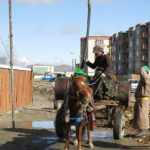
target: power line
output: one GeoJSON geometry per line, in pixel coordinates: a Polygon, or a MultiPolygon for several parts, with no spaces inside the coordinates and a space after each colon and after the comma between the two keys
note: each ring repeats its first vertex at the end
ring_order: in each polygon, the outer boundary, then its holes
{"type": "Polygon", "coordinates": [[[9,57],[10,57],[6,47],[1,37],[0,36],[0,40],[3,46],[6,53],[9,59],[9,57]]]}

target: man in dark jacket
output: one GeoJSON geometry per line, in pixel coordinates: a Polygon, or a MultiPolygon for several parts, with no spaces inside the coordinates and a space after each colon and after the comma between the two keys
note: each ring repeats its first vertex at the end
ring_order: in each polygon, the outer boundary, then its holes
{"type": "Polygon", "coordinates": [[[93,69],[97,68],[96,69],[94,77],[94,80],[98,80],[96,79],[100,78],[99,82],[96,83],[95,90],[97,91],[96,94],[96,99],[104,99],[104,100],[108,99],[112,99],[117,95],[115,82],[112,73],[112,61],[109,55],[104,55],[104,50],[103,48],[99,46],[95,46],[93,49],[93,54],[94,52],[96,56],[95,61],[94,63],[89,62],[91,61],[86,61],[86,64],[93,69]]]}

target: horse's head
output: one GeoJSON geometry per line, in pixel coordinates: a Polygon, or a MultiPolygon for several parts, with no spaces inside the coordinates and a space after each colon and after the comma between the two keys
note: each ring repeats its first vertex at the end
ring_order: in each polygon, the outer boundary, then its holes
{"type": "Polygon", "coordinates": [[[93,93],[92,89],[86,84],[86,78],[83,76],[72,76],[72,78],[73,86],[77,95],[80,99],[82,102],[87,103],[91,100],[93,93]]]}

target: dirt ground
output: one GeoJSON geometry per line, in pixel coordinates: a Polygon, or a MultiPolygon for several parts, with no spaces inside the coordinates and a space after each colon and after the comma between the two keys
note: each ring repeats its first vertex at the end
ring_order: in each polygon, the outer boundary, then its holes
{"type": "MultiPolygon", "coordinates": [[[[54,127],[54,121],[57,110],[54,110],[53,105],[54,92],[51,86],[50,82],[36,80],[33,83],[33,104],[17,110],[15,112],[15,129],[12,129],[11,112],[5,114],[0,116],[0,150],[63,150],[65,141],[64,139],[59,139],[56,135],[54,127]],[[38,122],[42,123],[46,123],[50,127],[38,126],[34,124],[38,122]]],[[[92,137],[94,146],[93,150],[106,149],[112,149],[116,150],[127,149],[150,149],[149,145],[144,141],[149,140],[149,136],[142,138],[133,138],[134,133],[135,135],[135,130],[128,126],[126,134],[127,133],[124,139],[120,140],[113,140],[112,129],[108,128],[98,128],[92,133],[92,137]]],[[[82,145],[83,150],[88,149],[87,144],[83,140],[82,145]]],[[[70,143],[70,149],[74,150],[78,148],[70,143]]],[[[71,140],[74,135],[72,134],[71,140]]]]}

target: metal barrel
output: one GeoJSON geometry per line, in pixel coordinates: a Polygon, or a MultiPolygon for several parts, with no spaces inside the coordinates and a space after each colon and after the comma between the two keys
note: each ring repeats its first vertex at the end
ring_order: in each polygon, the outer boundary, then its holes
{"type": "Polygon", "coordinates": [[[58,100],[64,100],[65,95],[67,88],[67,84],[69,80],[70,79],[64,78],[60,78],[62,77],[58,78],[55,80],[55,99],[58,100]]]}
{"type": "Polygon", "coordinates": [[[131,87],[129,83],[117,83],[117,95],[116,99],[120,101],[119,102],[123,104],[128,105],[130,100],[130,89],[131,87]]]}

